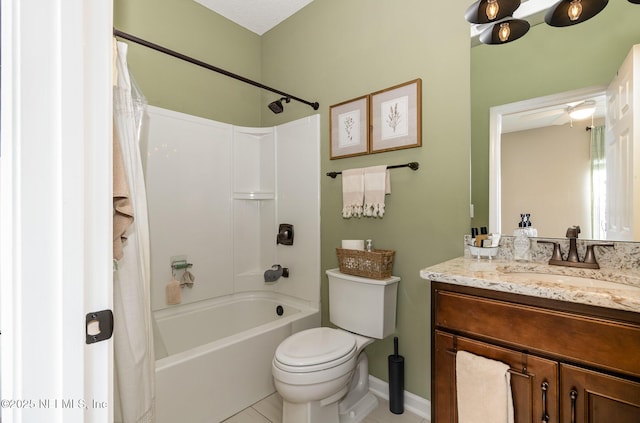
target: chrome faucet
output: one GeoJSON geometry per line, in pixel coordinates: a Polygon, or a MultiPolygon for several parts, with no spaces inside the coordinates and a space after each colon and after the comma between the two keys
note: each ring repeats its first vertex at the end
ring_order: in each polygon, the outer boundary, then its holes
{"type": "Polygon", "coordinates": [[[559,242],[540,240],[537,242],[553,244],[554,248],[549,264],[554,265],[593,269],[599,269],[600,267],[596,259],[594,251],[594,247],[614,247],[614,244],[610,243],[609,244],[597,243],[587,245],[584,261],[580,261],[577,250],[577,241],[580,230],[580,226],[573,226],[567,229],[566,236],[569,240],[569,249],[566,260],[563,257],[559,242]]]}

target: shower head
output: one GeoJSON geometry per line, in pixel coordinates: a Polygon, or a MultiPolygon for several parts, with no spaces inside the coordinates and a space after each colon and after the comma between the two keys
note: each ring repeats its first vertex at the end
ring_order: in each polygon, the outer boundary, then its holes
{"type": "Polygon", "coordinates": [[[271,102],[268,106],[271,111],[276,114],[283,112],[283,107],[282,103],[283,99],[287,103],[291,102],[289,97],[282,97],[281,99],[271,102]]]}

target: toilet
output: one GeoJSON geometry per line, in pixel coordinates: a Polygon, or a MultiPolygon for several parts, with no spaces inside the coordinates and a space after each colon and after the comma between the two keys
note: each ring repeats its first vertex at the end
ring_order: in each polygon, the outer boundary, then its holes
{"type": "Polygon", "coordinates": [[[297,332],[280,343],[276,350],[272,363],[272,373],[276,389],[283,399],[283,423],[359,423],[377,406],[377,398],[369,392],[368,373],[368,361],[364,348],[376,339],[383,339],[395,332],[397,288],[400,278],[394,276],[381,280],[372,279],[344,274],[337,269],[326,270],[329,282],[329,305],[330,321],[339,328],[320,327],[297,332]]]}

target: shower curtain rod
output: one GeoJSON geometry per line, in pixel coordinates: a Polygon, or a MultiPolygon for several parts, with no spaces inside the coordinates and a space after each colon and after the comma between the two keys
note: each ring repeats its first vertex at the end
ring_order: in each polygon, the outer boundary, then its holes
{"type": "Polygon", "coordinates": [[[317,111],[319,107],[319,102],[310,102],[282,91],[273,88],[225,70],[172,50],[145,40],[135,36],[121,31],[114,28],[113,31],[114,36],[125,39],[160,52],[207,69],[216,72],[243,82],[278,94],[282,96],[308,105],[317,111]]]}

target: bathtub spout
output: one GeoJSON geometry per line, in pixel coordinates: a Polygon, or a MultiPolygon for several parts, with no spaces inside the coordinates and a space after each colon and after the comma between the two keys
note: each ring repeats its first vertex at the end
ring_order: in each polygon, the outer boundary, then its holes
{"type": "Polygon", "coordinates": [[[264,280],[268,283],[275,282],[281,277],[285,277],[285,278],[289,277],[289,268],[283,268],[280,264],[275,264],[269,269],[264,272],[264,280]]]}

